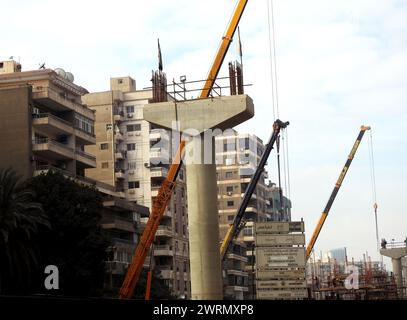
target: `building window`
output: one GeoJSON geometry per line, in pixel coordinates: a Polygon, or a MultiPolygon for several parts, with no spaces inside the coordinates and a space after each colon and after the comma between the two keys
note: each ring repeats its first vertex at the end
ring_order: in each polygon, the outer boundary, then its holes
{"type": "Polygon", "coordinates": [[[103,150],[108,150],[108,143],[101,143],[100,145],[100,149],[103,150]]]}
{"type": "Polygon", "coordinates": [[[139,188],[140,186],[140,185],[139,181],[132,181],[128,182],[128,188],[130,189],[139,188]]]}
{"type": "Polygon", "coordinates": [[[228,194],[233,192],[233,186],[227,186],[226,189],[226,191],[228,194]]]}
{"type": "Polygon", "coordinates": [[[186,236],[186,225],[183,225],[183,235],[186,236]]]}
{"type": "Polygon", "coordinates": [[[134,105],[130,105],[132,106],[126,106],[126,112],[129,113],[134,113],[134,105]]]}
{"type": "Polygon", "coordinates": [[[175,233],[178,234],[178,224],[176,221],[174,225],[175,229],[175,233]]]}
{"type": "Polygon", "coordinates": [[[225,143],[223,146],[223,150],[224,152],[231,151],[235,151],[236,147],[235,148],[235,143],[225,143]]]}
{"type": "Polygon", "coordinates": [[[227,201],[227,206],[230,207],[234,206],[234,201],[227,201]]]}
{"type": "Polygon", "coordinates": [[[175,250],[177,253],[178,249],[178,241],[175,241],[175,250]]]}
{"type": "Polygon", "coordinates": [[[140,131],[141,129],[141,124],[134,124],[130,125],[127,125],[127,132],[140,131]]]}
{"type": "Polygon", "coordinates": [[[136,146],[135,143],[129,143],[131,144],[127,144],[127,151],[132,151],[136,150],[136,146]]]}
{"type": "Polygon", "coordinates": [[[229,221],[233,221],[234,219],[234,215],[228,215],[227,220],[229,221]]]}
{"type": "Polygon", "coordinates": [[[123,82],[123,80],[122,79],[118,79],[118,84],[122,84],[123,82]]]}
{"type": "Polygon", "coordinates": [[[227,178],[232,178],[233,176],[233,172],[232,171],[228,171],[228,173],[227,171],[225,175],[226,177],[227,178]]]}
{"type": "Polygon", "coordinates": [[[75,113],[74,120],[74,124],[75,128],[79,129],[79,130],[83,131],[92,135],[94,134],[94,121],[90,119],[79,114],[75,113]]]}
{"type": "Polygon", "coordinates": [[[112,124],[106,124],[106,129],[107,131],[112,130],[113,126],[112,128],[112,124]]]}
{"type": "Polygon", "coordinates": [[[128,167],[131,171],[132,170],[136,169],[137,164],[136,161],[129,161],[128,163],[128,167]]]}
{"type": "Polygon", "coordinates": [[[109,163],[107,162],[102,162],[101,166],[102,168],[103,169],[107,169],[109,167],[109,163]]]}
{"type": "Polygon", "coordinates": [[[249,139],[247,136],[245,139],[245,148],[246,150],[249,149],[249,144],[250,146],[249,139]]]}
{"type": "Polygon", "coordinates": [[[251,226],[247,226],[249,227],[245,227],[243,230],[243,235],[246,236],[252,236],[253,234],[253,227],[251,226]]]}

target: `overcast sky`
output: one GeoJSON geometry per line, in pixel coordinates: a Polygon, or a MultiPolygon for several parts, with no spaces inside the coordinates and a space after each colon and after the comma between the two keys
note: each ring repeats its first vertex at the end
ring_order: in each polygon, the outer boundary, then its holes
{"type": "MultiPolygon", "coordinates": [[[[280,118],[290,121],[289,138],[290,178],[293,220],[305,219],[307,240],[311,234],[362,124],[371,125],[375,155],[380,236],[401,242],[407,235],[406,207],[407,175],[406,127],[407,121],[406,103],[407,99],[407,2],[402,0],[330,0],[274,0],[278,89],[280,118]]],[[[24,70],[35,69],[44,61],[49,68],[61,67],[74,74],[76,83],[92,91],[109,90],[109,77],[129,75],[135,78],[139,89],[150,85],[151,70],[157,68],[157,38],[160,37],[164,68],[170,80],[186,74],[188,80],[203,79],[206,75],[235,4],[233,0],[115,1],[6,1],[0,0],[3,14],[0,20],[0,60],[13,56],[20,57],[24,70]]],[[[366,134],[316,245],[316,252],[346,246],[350,257],[361,258],[366,251],[377,259],[368,147],[370,133],[366,134]]],[[[245,82],[254,85],[246,89],[255,102],[255,117],[237,128],[241,132],[251,132],[268,141],[273,120],[268,43],[267,0],[250,0],[241,22],[241,35],[243,43],[245,82]]],[[[270,177],[275,181],[275,155],[269,159],[270,177]]],[[[237,58],[236,45],[232,44],[225,62],[237,58]]],[[[220,75],[225,77],[227,69],[223,68],[220,75]]]]}

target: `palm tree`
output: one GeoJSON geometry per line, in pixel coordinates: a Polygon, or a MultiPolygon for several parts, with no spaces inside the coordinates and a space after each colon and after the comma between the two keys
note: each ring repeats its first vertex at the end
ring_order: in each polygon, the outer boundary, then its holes
{"type": "Polygon", "coordinates": [[[33,236],[37,234],[40,226],[44,226],[49,227],[49,223],[43,212],[41,204],[33,202],[35,192],[25,187],[20,177],[11,169],[4,169],[0,171],[0,293],[13,292],[17,287],[26,286],[30,281],[30,275],[38,266],[38,258],[32,240],[33,236]]]}

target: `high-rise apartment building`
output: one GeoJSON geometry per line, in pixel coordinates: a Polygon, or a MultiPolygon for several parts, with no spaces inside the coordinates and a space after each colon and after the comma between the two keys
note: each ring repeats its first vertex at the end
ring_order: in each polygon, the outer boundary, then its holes
{"type": "MultiPolygon", "coordinates": [[[[254,250],[254,223],[269,221],[291,221],[291,202],[284,196],[280,197],[280,189],[270,182],[266,183],[268,175],[265,170],[261,176],[247,208],[245,214],[246,224],[233,247],[234,253],[229,253],[223,266],[226,279],[225,294],[236,299],[253,297],[255,263],[254,250]]],[[[217,171],[218,203],[220,230],[220,241],[224,239],[227,230],[233,221],[245,192],[257,168],[258,164],[265,149],[263,142],[257,136],[250,134],[241,134],[234,130],[228,130],[215,138],[217,171]]]]}
{"type": "Polygon", "coordinates": [[[20,64],[12,60],[0,62],[0,127],[2,131],[0,138],[0,168],[6,168],[11,167],[26,179],[50,170],[60,172],[66,177],[73,178],[77,183],[95,186],[103,196],[103,208],[101,225],[111,237],[112,245],[109,249],[112,253],[110,261],[106,265],[106,287],[116,290],[116,296],[121,285],[120,280],[124,274],[126,266],[130,263],[133,252],[141,232],[140,221],[141,217],[148,216],[148,208],[128,202],[120,197],[124,197],[124,193],[118,193],[112,185],[85,177],[85,170],[96,167],[96,157],[85,151],[85,146],[89,148],[96,143],[94,127],[95,112],[85,106],[82,102],[83,95],[88,93],[87,90],[73,83],[73,76],[60,69],[55,71],[50,69],[28,71],[22,72],[20,64]]]}
{"type": "MultiPolygon", "coordinates": [[[[143,118],[143,106],[151,101],[153,94],[151,90],[136,90],[135,80],[130,77],[110,78],[110,90],[102,92],[91,93],[84,96],[83,100],[95,113],[96,118],[95,123],[96,145],[87,147],[87,152],[94,154],[97,159],[97,167],[86,171],[87,177],[112,185],[117,191],[122,192],[127,200],[146,206],[151,210],[152,204],[162,183],[167,175],[169,166],[171,162],[171,133],[162,129],[155,128],[143,118]]],[[[170,203],[161,221],[154,244],[153,259],[154,268],[161,271],[161,275],[165,280],[174,295],[181,297],[190,297],[190,284],[186,187],[184,168],[182,168],[170,203]]]]}
{"type": "Polygon", "coordinates": [[[81,97],[89,91],[73,83],[73,77],[65,76],[49,69],[29,71],[21,71],[21,65],[14,60],[0,62],[0,127],[2,131],[0,138],[0,144],[3,155],[0,159],[0,167],[12,167],[20,174],[27,178],[51,168],[56,168],[72,176],[83,178],[85,169],[96,167],[96,157],[84,151],[85,146],[94,144],[96,142],[94,134],[94,112],[82,104],[81,97]]]}

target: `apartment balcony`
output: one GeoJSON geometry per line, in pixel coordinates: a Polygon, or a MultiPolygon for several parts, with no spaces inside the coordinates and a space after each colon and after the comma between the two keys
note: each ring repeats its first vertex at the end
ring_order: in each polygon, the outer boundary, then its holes
{"type": "Polygon", "coordinates": [[[78,140],[79,144],[86,145],[91,145],[96,144],[96,138],[94,134],[83,130],[79,128],[75,127],[74,130],[75,135],[77,140],[78,140]]]}
{"type": "Polygon", "coordinates": [[[173,252],[172,248],[168,245],[156,245],[158,246],[154,246],[154,256],[173,256],[173,252]]]}
{"type": "MultiPolygon", "coordinates": [[[[257,200],[257,196],[254,192],[251,197],[251,199],[257,200]]],[[[241,198],[243,198],[245,193],[241,193],[241,198]]]]}
{"type": "Polygon", "coordinates": [[[168,210],[167,209],[164,213],[163,218],[172,218],[173,216],[172,212],[168,210]]]}
{"type": "Polygon", "coordinates": [[[122,231],[131,232],[132,233],[136,231],[135,226],[133,221],[117,217],[114,217],[107,221],[103,221],[101,225],[103,229],[107,229],[111,230],[113,229],[122,231]]]}
{"type": "Polygon", "coordinates": [[[33,152],[41,157],[46,159],[61,160],[65,160],[74,159],[74,149],[65,144],[56,141],[48,138],[36,138],[32,140],[33,146],[33,152]]]}
{"type": "Polygon", "coordinates": [[[113,117],[114,122],[119,123],[117,122],[121,122],[125,120],[124,113],[123,111],[115,111],[113,117]]]}
{"type": "Polygon", "coordinates": [[[247,263],[247,257],[245,256],[239,255],[234,253],[230,253],[228,254],[227,255],[227,259],[230,259],[242,261],[242,262],[247,263]]]}
{"type": "Polygon", "coordinates": [[[229,285],[225,287],[225,290],[228,292],[247,292],[249,291],[248,286],[229,285]]]}
{"type": "Polygon", "coordinates": [[[96,168],[96,157],[93,155],[84,151],[76,149],[75,151],[76,157],[76,161],[80,162],[85,168],[96,168]]]}
{"type": "Polygon", "coordinates": [[[156,237],[173,237],[173,232],[171,227],[170,226],[166,226],[160,225],[157,230],[156,235],[156,237]]]}
{"type": "Polygon", "coordinates": [[[153,198],[158,196],[159,188],[160,190],[161,185],[157,186],[152,186],[151,189],[151,197],[153,198]]]}
{"type": "Polygon", "coordinates": [[[120,142],[124,141],[124,137],[123,137],[122,133],[119,132],[115,134],[114,137],[116,143],[120,143],[120,142]]]}
{"type": "Polygon", "coordinates": [[[115,159],[118,160],[124,160],[126,158],[127,154],[127,152],[125,151],[116,151],[115,154],[115,159]]]}
{"type": "Polygon", "coordinates": [[[74,130],[73,128],[73,124],[54,115],[49,113],[42,113],[40,114],[33,114],[32,117],[33,117],[32,124],[37,130],[42,132],[48,135],[60,135],[62,134],[69,135],[73,134],[74,130]]]}
{"type": "Polygon", "coordinates": [[[161,277],[164,279],[173,279],[174,275],[173,269],[172,271],[170,265],[166,266],[160,265],[154,267],[156,268],[155,269],[160,271],[161,273],[161,277]]]}
{"type": "Polygon", "coordinates": [[[248,277],[248,273],[245,271],[240,270],[236,270],[230,269],[232,270],[226,270],[227,275],[232,275],[244,277],[248,277]]]}
{"type": "Polygon", "coordinates": [[[119,261],[105,261],[105,272],[109,274],[120,275],[125,275],[126,272],[129,264],[125,262],[119,261]]]}
{"type": "Polygon", "coordinates": [[[79,103],[74,99],[67,96],[66,92],[56,90],[49,87],[42,87],[38,86],[33,88],[32,97],[36,101],[42,105],[52,110],[59,112],[70,111],[74,111],[82,115],[89,117],[92,119],[95,117],[93,111],[79,103]]]}
{"type": "Polygon", "coordinates": [[[250,213],[258,213],[257,207],[255,207],[250,205],[246,208],[245,212],[250,213]]]}
{"type": "Polygon", "coordinates": [[[169,135],[164,133],[163,130],[159,129],[154,129],[150,131],[150,135],[149,136],[150,141],[158,141],[162,140],[169,141],[169,135]]]}
{"type": "Polygon", "coordinates": [[[96,181],[92,179],[85,177],[77,175],[74,173],[70,171],[50,165],[37,165],[34,170],[33,176],[37,176],[41,174],[45,174],[50,171],[58,172],[60,173],[67,178],[71,178],[75,180],[78,183],[83,184],[89,186],[96,186],[96,181]]]}
{"type": "Polygon", "coordinates": [[[150,175],[152,179],[164,179],[167,177],[168,173],[168,169],[164,167],[155,167],[150,169],[150,175]]]}
{"type": "Polygon", "coordinates": [[[165,150],[161,148],[151,148],[150,151],[150,162],[153,163],[169,163],[170,158],[169,155],[168,150],[165,150]]]}
{"type": "Polygon", "coordinates": [[[115,172],[115,176],[116,180],[121,180],[125,179],[125,174],[123,170],[120,170],[115,172]]]}

